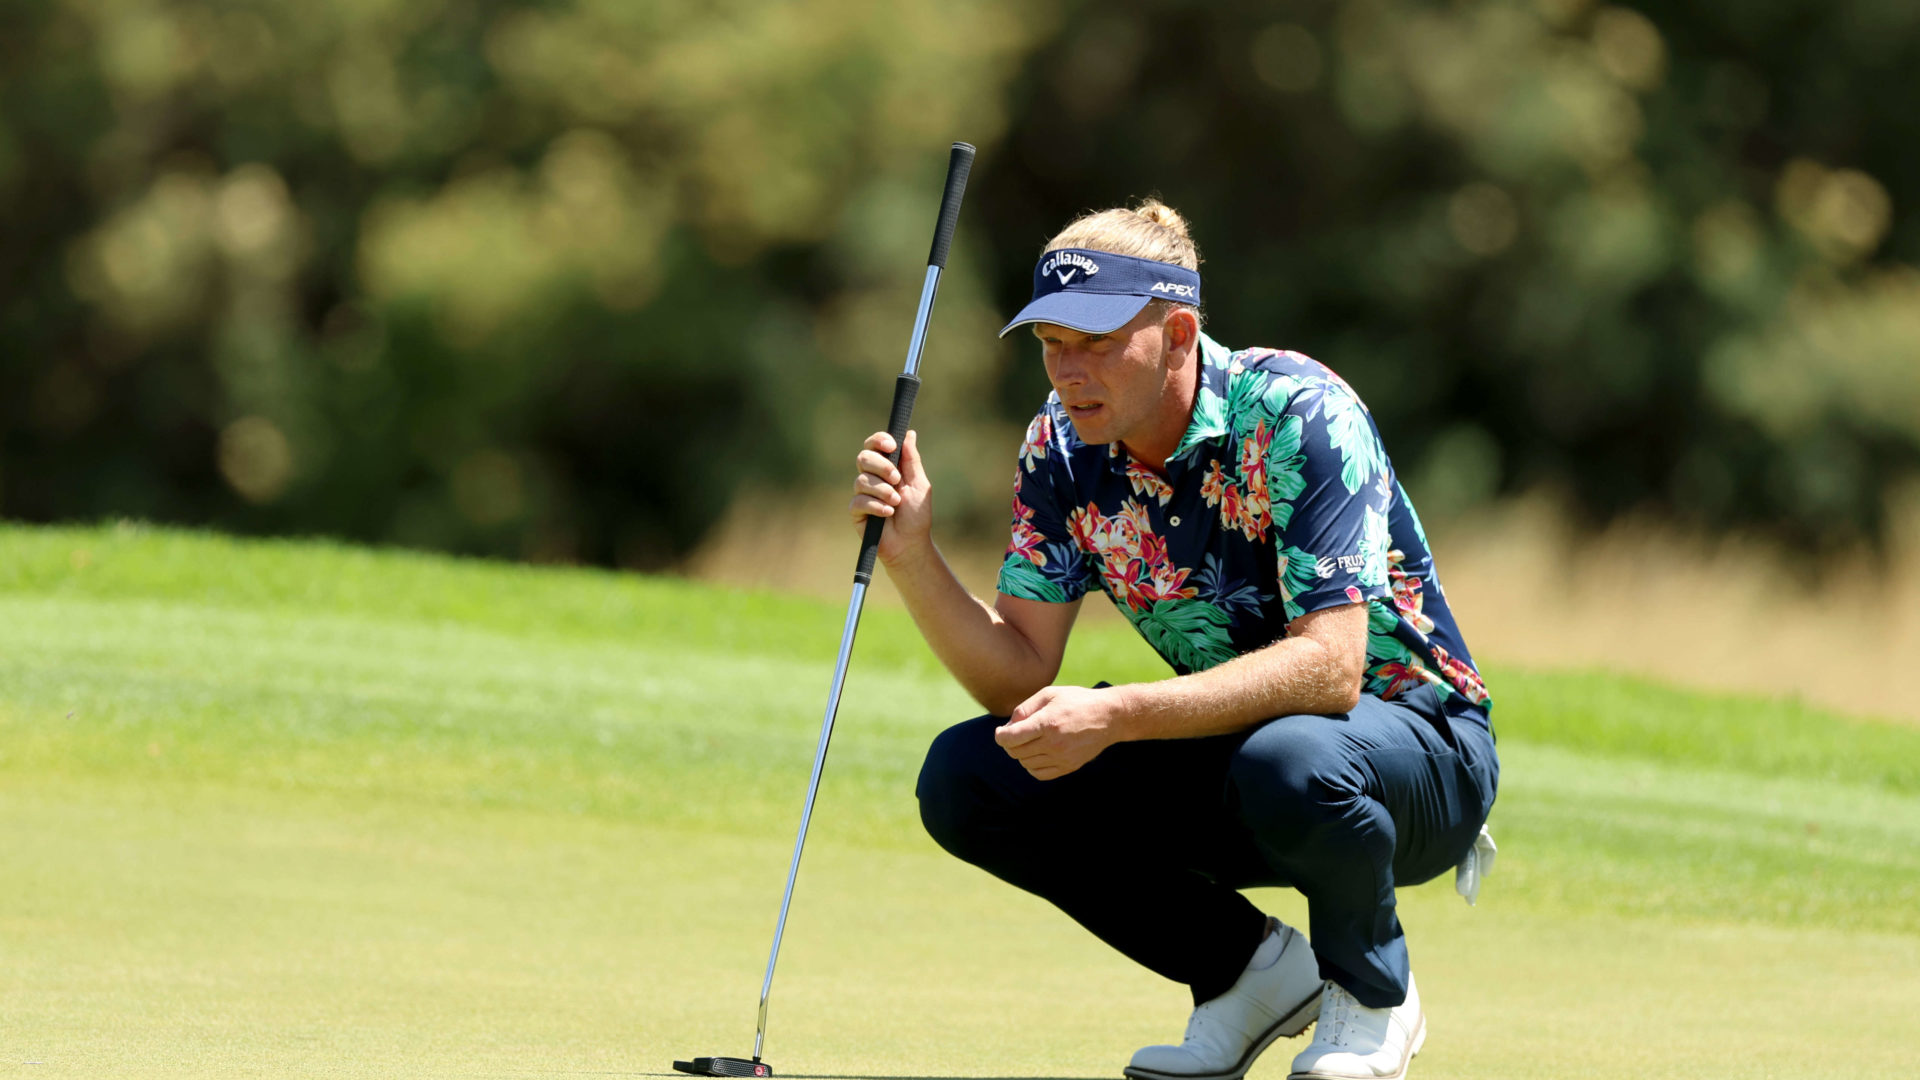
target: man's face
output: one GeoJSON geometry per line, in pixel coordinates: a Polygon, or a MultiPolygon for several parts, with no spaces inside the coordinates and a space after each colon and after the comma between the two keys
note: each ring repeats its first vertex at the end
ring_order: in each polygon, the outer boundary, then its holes
{"type": "Polygon", "coordinates": [[[1167,335],[1163,327],[1162,305],[1150,304],[1127,324],[1105,334],[1090,334],[1055,324],[1036,323],[1032,330],[1041,343],[1046,371],[1082,442],[1092,445],[1139,438],[1153,431],[1168,403],[1167,335]]]}

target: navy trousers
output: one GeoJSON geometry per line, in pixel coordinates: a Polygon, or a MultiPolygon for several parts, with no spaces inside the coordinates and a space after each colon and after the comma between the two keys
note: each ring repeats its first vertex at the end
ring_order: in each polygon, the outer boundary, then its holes
{"type": "Polygon", "coordinates": [[[922,821],[946,851],[1054,904],[1108,944],[1157,973],[1190,986],[1196,1005],[1229,989],[1257,948],[1266,916],[1236,890],[1256,886],[1290,886],[1307,898],[1310,939],[1323,973],[1370,1007],[1395,1006],[1405,999],[1410,961],[1395,907],[1395,886],[1424,883],[1453,867],[1470,849],[1496,796],[1498,765],[1491,730],[1477,709],[1444,706],[1434,690],[1422,688],[1395,703],[1368,696],[1346,715],[1287,715],[1233,735],[1116,744],[1078,771],[1050,781],[1036,780],[992,740],[1002,717],[980,716],[936,736],[917,782],[922,821]]]}

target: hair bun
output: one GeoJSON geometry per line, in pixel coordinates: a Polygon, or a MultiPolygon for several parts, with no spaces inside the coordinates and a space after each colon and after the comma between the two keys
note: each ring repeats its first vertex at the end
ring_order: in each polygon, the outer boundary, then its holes
{"type": "Polygon", "coordinates": [[[1134,213],[1154,224],[1175,233],[1183,240],[1191,240],[1188,224],[1184,217],[1171,207],[1156,199],[1147,199],[1134,209],[1134,213]]]}
{"type": "Polygon", "coordinates": [[[1200,264],[1199,252],[1190,235],[1187,219],[1157,198],[1147,198],[1134,208],[1118,207],[1086,214],[1072,222],[1049,242],[1045,250],[1080,248],[1105,251],[1174,264],[1197,271],[1200,264]]]}

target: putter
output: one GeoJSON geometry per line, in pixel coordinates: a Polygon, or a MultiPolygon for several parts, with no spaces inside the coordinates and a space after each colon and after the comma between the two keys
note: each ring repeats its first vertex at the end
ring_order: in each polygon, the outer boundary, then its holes
{"type": "MultiPolygon", "coordinates": [[[[673,1061],[674,1070],[697,1075],[721,1077],[772,1077],[773,1069],[761,1060],[771,986],[804,845],[863,604],[886,519],[871,515],[866,523],[851,596],[813,766],[760,997],[757,1031],[751,1060],[732,1057],[697,1057],[690,1061],[673,1061]]],[[[943,198],[903,372],[897,376],[888,428],[897,448],[888,457],[897,465],[920,382],[917,373],[941,274],[944,268],[976,148],[958,141],[952,145],[943,198]]]]}

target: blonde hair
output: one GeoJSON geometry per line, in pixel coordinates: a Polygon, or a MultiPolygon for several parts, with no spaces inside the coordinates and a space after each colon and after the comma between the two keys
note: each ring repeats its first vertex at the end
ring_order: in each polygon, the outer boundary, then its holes
{"type": "MultiPolygon", "coordinates": [[[[1071,222],[1048,242],[1042,253],[1068,248],[1077,248],[1107,252],[1174,264],[1197,272],[1201,261],[1198,249],[1190,235],[1187,221],[1176,210],[1157,199],[1149,197],[1133,208],[1115,208],[1085,214],[1071,222]]],[[[1199,316],[1198,306],[1157,299],[1151,302],[1158,306],[1162,316],[1173,307],[1186,307],[1199,316]]]]}

